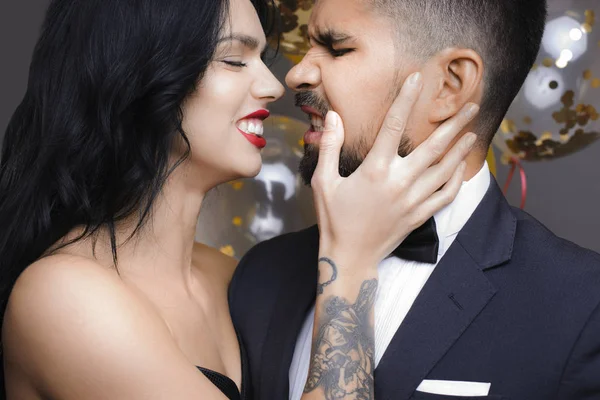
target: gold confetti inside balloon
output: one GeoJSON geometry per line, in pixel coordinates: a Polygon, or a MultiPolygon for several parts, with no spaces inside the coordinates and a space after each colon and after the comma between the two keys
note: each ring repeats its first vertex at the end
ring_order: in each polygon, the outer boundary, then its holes
{"type": "Polygon", "coordinates": [[[207,196],[199,221],[196,239],[219,249],[226,254],[240,259],[252,246],[260,242],[282,234],[303,229],[316,223],[311,192],[309,188],[304,186],[297,172],[299,162],[304,152],[301,139],[310,126],[308,124],[286,116],[273,115],[264,122],[264,136],[267,140],[267,145],[262,151],[263,167],[255,178],[232,181],[219,187],[207,196]]]}
{"type": "Polygon", "coordinates": [[[494,143],[503,153],[504,162],[513,157],[528,161],[547,160],[568,155],[580,150],[596,141],[600,136],[600,49],[597,44],[600,43],[600,27],[596,23],[596,13],[600,4],[599,0],[575,0],[567,2],[559,0],[550,0],[549,5],[549,17],[538,58],[523,87],[517,96],[494,139],[494,143]]]}
{"type": "Polygon", "coordinates": [[[281,19],[281,35],[279,45],[280,50],[284,56],[295,64],[299,63],[310,47],[307,34],[308,30],[308,21],[314,4],[314,0],[275,0],[275,3],[280,13],[281,19]]]}

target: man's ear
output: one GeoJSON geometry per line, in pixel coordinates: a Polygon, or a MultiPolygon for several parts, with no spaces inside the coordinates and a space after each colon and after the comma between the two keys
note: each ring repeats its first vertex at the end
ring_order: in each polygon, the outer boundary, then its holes
{"type": "Polygon", "coordinates": [[[432,107],[429,113],[429,117],[430,123],[441,123],[459,112],[467,102],[471,102],[480,103],[482,94],[484,65],[482,59],[476,51],[469,49],[457,49],[453,48],[442,51],[432,59],[433,65],[429,66],[437,69],[436,74],[440,79],[440,83],[436,90],[433,101],[434,107],[432,107]]]}

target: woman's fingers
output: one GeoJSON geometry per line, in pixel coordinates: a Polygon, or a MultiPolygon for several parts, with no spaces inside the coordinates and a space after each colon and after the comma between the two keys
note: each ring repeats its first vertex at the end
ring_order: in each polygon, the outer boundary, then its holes
{"type": "Polygon", "coordinates": [[[443,208],[451,203],[456,197],[461,187],[463,181],[466,168],[466,162],[463,160],[455,171],[450,179],[444,186],[444,187],[434,193],[427,199],[422,202],[417,208],[416,215],[422,215],[426,217],[421,221],[417,221],[415,225],[419,226],[425,222],[430,217],[443,208]]]}
{"type": "Polygon", "coordinates": [[[372,147],[363,163],[367,165],[370,163],[389,165],[398,155],[398,149],[405,131],[410,116],[413,108],[419,97],[422,87],[422,74],[418,72],[409,76],[402,87],[400,93],[391,106],[388,112],[372,147]]]}
{"type": "Polygon", "coordinates": [[[416,202],[424,201],[433,194],[449,182],[455,175],[456,170],[469,154],[477,140],[477,136],[473,133],[467,133],[461,138],[454,145],[444,156],[440,162],[428,168],[418,179],[415,183],[414,188],[418,197],[416,202]]]}
{"type": "Polygon", "coordinates": [[[316,169],[312,179],[313,188],[323,189],[328,184],[340,177],[339,172],[339,161],[341,149],[344,142],[344,130],[342,121],[338,114],[333,111],[329,111],[326,116],[325,127],[319,143],[319,155],[316,169]]]}
{"type": "Polygon", "coordinates": [[[422,174],[428,168],[442,157],[454,139],[468,124],[475,116],[480,107],[472,103],[467,103],[460,112],[442,124],[422,143],[405,158],[405,164],[411,168],[417,176],[422,174]]]}

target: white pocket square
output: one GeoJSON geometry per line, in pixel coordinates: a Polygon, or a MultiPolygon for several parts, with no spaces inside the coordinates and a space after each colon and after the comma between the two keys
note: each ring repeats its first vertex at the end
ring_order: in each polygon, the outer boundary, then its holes
{"type": "Polygon", "coordinates": [[[424,380],[416,390],[425,393],[453,396],[475,397],[478,396],[488,396],[491,387],[491,383],[471,382],[455,381],[433,380],[424,380]]]}

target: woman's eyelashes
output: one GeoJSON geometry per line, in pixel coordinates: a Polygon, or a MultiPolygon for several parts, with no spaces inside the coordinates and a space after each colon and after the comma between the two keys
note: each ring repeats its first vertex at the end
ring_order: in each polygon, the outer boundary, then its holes
{"type": "Polygon", "coordinates": [[[224,60],[222,62],[227,65],[232,66],[238,68],[246,67],[247,65],[247,64],[240,61],[236,61],[224,60]]]}
{"type": "MultiPolygon", "coordinates": [[[[221,61],[227,65],[232,67],[239,68],[247,67],[249,63],[238,60],[225,59],[221,61]]],[[[267,62],[269,58],[272,58],[270,54],[266,51],[265,51],[260,54],[260,62],[261,62],[266,65],[267,62]]]]}

